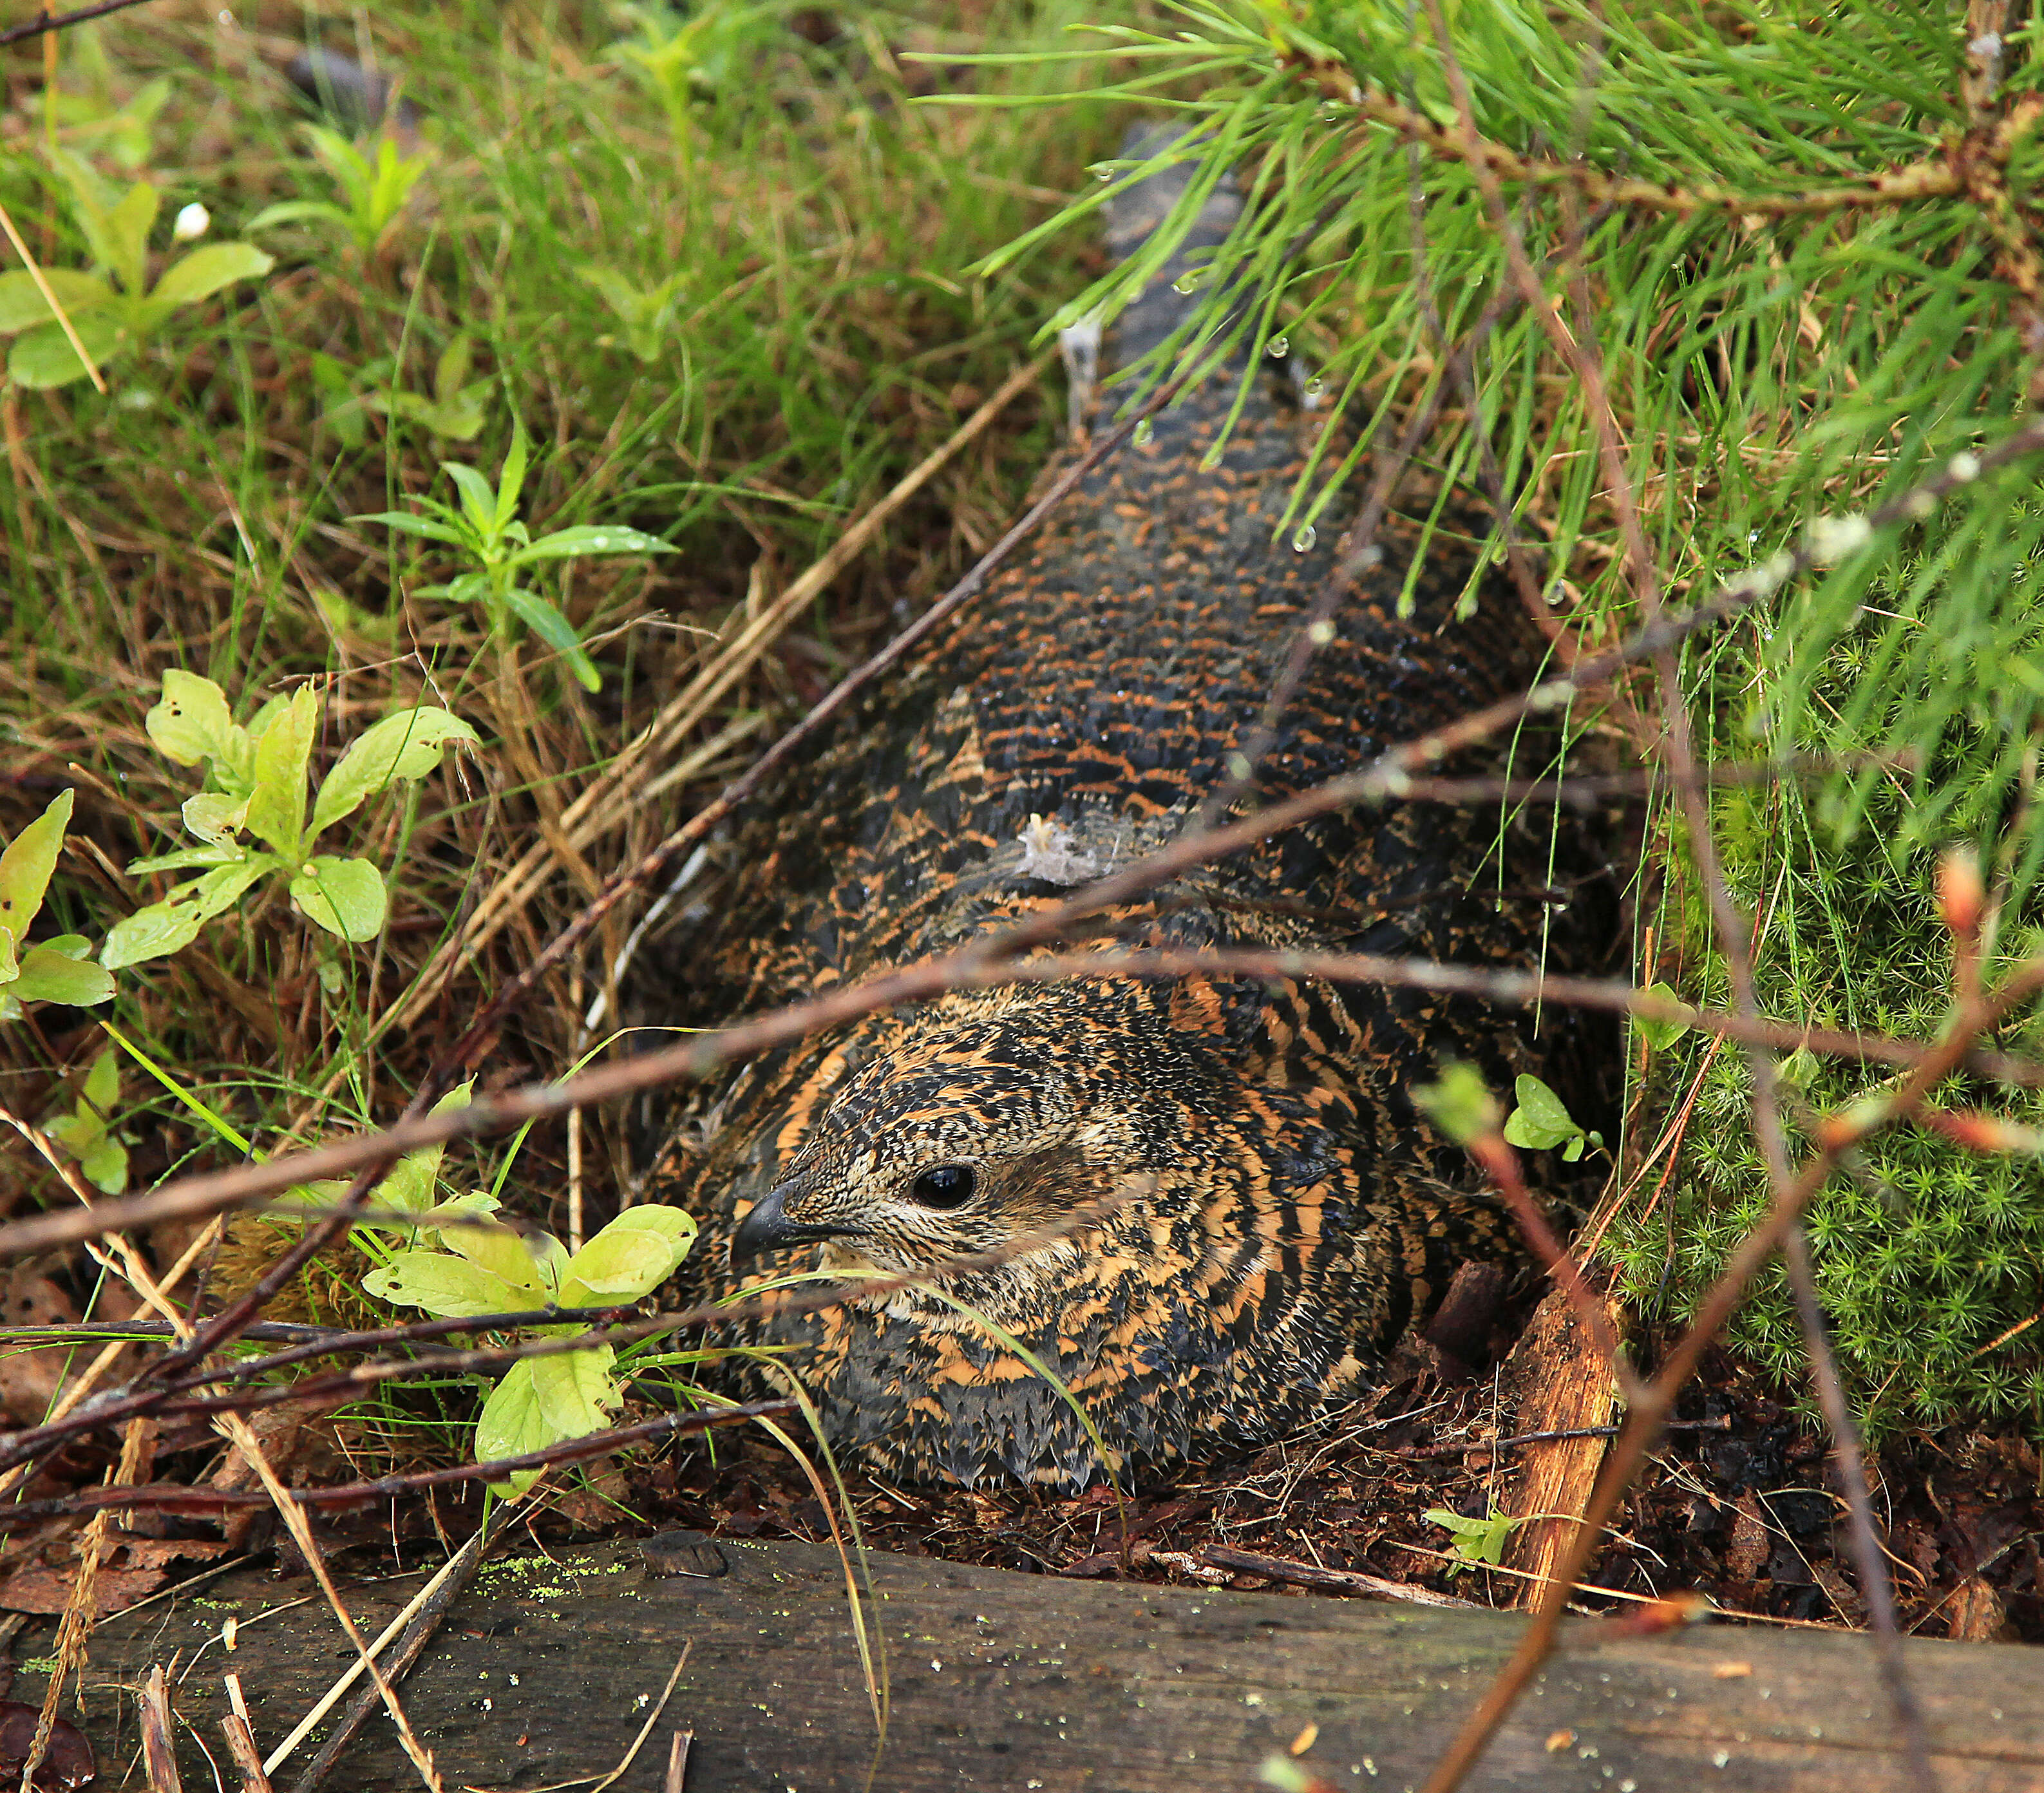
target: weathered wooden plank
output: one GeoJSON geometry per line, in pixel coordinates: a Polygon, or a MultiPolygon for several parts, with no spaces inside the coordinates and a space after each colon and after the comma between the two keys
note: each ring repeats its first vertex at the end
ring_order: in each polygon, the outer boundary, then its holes
{"type": "MultiPolygon", "coordinates": [[[[890,1556],[874,1559],[874,1617],[886,1646],[892,1714],[873,1787],[907,1792],[1146,1793],[1251,1786],[1257,1763],[1318,1726],[1305,1760],[1336,1786],[1391,1793],[1416,1783],[1511,1646],[1523,1619],[1327,1599],[1077,1582],[890,1556]]],[[[673,1729],[694,1730],[690,1793],[864,1788],[878,1741],[858,1667],[839,1560],[825,1547],[724,1542],[731,1572],[718,1579],[649,1578],[635,1546],[609,1545],[492,1566],[404,1686],[405,1706],[452,1787],[534,1788],[614,1765],[687,1642],[687,1671],[622,1793],[659,1787],[673,1729]]],[[[1489,1753],[1472,1787],[1677,1793],[1867,1793],[1906,1781],[1864,1637],[1706,1626],[1666,1637],[1627,1637],[1586,1622],[1489,1753]]],[[[350,1658],[336,1625],[317,1603],[260,1618],[305,1587],[244,1574],[105,1629],[95,1642],[82,1720],[109,1763],[133,1747],[134,1701],[117,1683],[170,1664],[177,1707],[215,1743],[224,1669],[242,1673],[261,1746],[271,1748],[350,1658]],[[229,1616],[240,1621],[232,1656],[220,1639],[229,1616]]],[[[2017,1646],[1910,1644],[1945,1793],[2032,1793],[2044,1784],[2044,1654],[2017,1646]]],[[[341,1793],[375,1793],[418,1784],[379,1717],[328,1783],[341,1793]]],[[[355,1591],[363,1629],[379,1628],[417,1583],[400,1580],[355,1591]]],[[[212,1784],[194,1753],[186,1784],[212,1784]]]]}

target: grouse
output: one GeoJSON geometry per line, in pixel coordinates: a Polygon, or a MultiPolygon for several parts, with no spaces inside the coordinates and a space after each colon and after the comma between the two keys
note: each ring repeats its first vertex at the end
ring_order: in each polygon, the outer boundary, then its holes
{"type": "MultiPolygon", "coordinates": [[[[1186,1463],[1258,1447],[1367,1392],[1403,1329],[1425,1317],[1461,1262],[1514,1253],[1513,1229],[1414,1099],[1448,1060],[1473,1062],[1499,1087],[1524,1070],[1561,1082],[1596,1055],[1570,1023],[1421,992],[1296,979],[1097,977],[963,991],[871,1015],[759,1057],[663,1127],[645,1193],[695,1208],[705,1223],[681,1294],[732,1295],[797,1272],[898,1279],[889,1291],[743,1322],[732,1387],[755,1393],[782,1373],[800,1379],[839,1451],[892,1479],[1082,1487],[1108,1475],[1153,1481],[1186,1463]],[[932,1285],[899,1287],[899,1275],[965,1256],[982,1261],[932,1285]]],[[[1208,380],[1089,474],[985,594],[883,683],[740,836],[720,923],[670,948],[647,1009],[695,1025],[736,1018],[947,952],[1022,922],[1184,834],[1216,791],[1239,815],[1320,784],[1525,683],[1539,643],[1520,610],[1484,588],[1468,606],[1473,543],[1442,530],[1420,564],[1416,526],[1387,521],[1384,561],[1354,583],[1247,780],[1243,762],[1354,502],[1278,534],[1318,427],[1281,362],[1259,355],[1254,377],[1208,380]]],[[[1044,951],[1272,946],[1572,969],[1600,950],[1595,900],[1558,901],[1557,879],[1595,863],[1589,842],[1553,816],[1406,802],[1327,814],[1088,918],[1044,951]]],[[[1108,358],[1124,366],[1184,321],[1189,273],[1236,223],[1242,200],[1222,185],[1185,241],[1108,333],[1108,358]]],[[[1181,167],[1151,175],[1109,206],[1110,247],[1126,256],[1185,191],[1181,167]]]]}

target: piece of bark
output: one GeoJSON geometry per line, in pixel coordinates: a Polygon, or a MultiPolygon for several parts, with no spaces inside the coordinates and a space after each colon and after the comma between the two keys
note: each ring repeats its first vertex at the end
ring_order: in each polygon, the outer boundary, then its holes
{"type": "Polygon", "coordinates": [[[2007,1618],[2006,1606],[1998,1591],[1977,1574],[1962,1582],[1946,1609],[1949,1637],[1954,1641],[1978,1643],[1996,1640],[2002,1635],[2007,1618]]]}
{"type": "MultiPolygon", "coordinates": [[[[1543,1300],[1504,1365],[1503,1380],[1516,1433],[1570,1432],[1608,1426],[1617,1412],[1618,1391],[1604,1355],[1565,1292],[1556,1289],[1543,1300]]],[[[1513,1529],[1507,1546],[1506,1564],[1535,1578],[1520,1583],[1516,1603],[1529,1610],[1535,1607],[1568,1553],[1577,1528],[1573,1518],[1585,1511],[1611,1440],[1607,1437],[1569,1438],[1524,1445],[1502,1510],[1526,1521],[1513,1529]]],[[[1598,1294],[1612,1337],[1623,1339],[1625,1317],[1616,1303],[1598,1294]]]]}
{"type": "MultiPolygon", "coordinates": [[[[692,1731],[691,1793],[795,1787],[802,1792],[1025,1793],[1183,1793],[1253,1787],[1259,1764],[1319,1726],[1303,1767],[1343,1788],[1418,1786],[1523,1633],[1523,1617],[1258,1592],[1081,1581],[873,1554],[864,1614],[885,1649],[891,1706],[881,1754],[854,1641],[840,1559],[829,1546],[722,1541],[732,1572],[714,1579],[647,1579],[635,1545],[604,1545],[501,1563],[483,1576],[405,1683],[405,1706],[449,1787],[532,1787],[609,1772],[639,1733],[684,1642],[692,1652],[660,1723],[692,1731]]],[[[1906,1762],[1865,1636],[1697,1625],[1645,1637],[1613,1635],[1602,1622],[1566,1622],[1558,1653],[1465,1783],[1467,1793],[1692,1787],[1710,1793],[1856,1793],[1906,1785],[1906,1762]],[[1574,1733],[1566,1764],[1546,1753],[1544,1740],[1562,1729],[1574,1733]],[[1734,1658],[1751,1672],[1723,1679],[1734,1658]]],[[[1926,1713],[1940,1793],[2009,1793],[2044,1785],[2044,1680],[2034,1649],[1908,1640],[1903,1656],[1926,1713]]],[[[101,1629],[84,1680],[84,1724],[104,1760],[125,1760],[133,1745],[134,1702],[120,1691],[173,1645],[194,1653],[217,1634],[228,1610],[252,1616],[275,1600],[266,1576],[237,1571],[206,1586],[202,1607],[180,1596],[101,1629]]],[[[327,1685],[345,1643],[332,1617],[313,1604],[277,1623],[243,1626],[236,1654],[259,1736],[282,1736],[327,1685]]],[[[352,1793],[413,1793],[419,1783],[388,1725],[371,1725],[348,1751],[333,1783],[352,1793]]],[[[176,1690],[182,1717],[210,1737],[226,1703],[215,1679],[195,1674],[176,1690]]],[[[386,1581],[348,1591],[363,1626],[381,1629],[410,1591],[386,1581]]],[[[188,1787],[213,1783],[184,1728],[188,1787]]],[[[641,1760],[636,1785],[659,1786],[655,1762],[641,1760]]]]}

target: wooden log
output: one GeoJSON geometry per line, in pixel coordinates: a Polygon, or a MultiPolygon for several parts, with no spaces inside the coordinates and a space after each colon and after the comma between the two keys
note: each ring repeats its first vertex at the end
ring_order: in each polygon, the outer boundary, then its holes
{"type": "MultiPolygon", "coordinates": [[[[1172,1793],[1252,1787],[1258,1764],[1318,1727],[1300,1760],[1336,1788],[1397,1793],[1418,1783],[1513,1645],[1523,1618],[1331,1599],[1085,1582],[876,1555],[866,1610],[885,1646],[889,1710],[883,1745],[859,1668],[840,1560],[825,1546],[722,1541],[726,1575],[650,1576],[636,1545],[611,1545],[490,1564],[402,1687],[407,1711],[451,1787],[532,1788],[610,1770],[645,1722],[686,1644],[686,1669],[618,1793],[662,1787],[675,1730],[690,1730],[689,1793],[878,1789],[1172,1793]]],[[[1708,1625],[1648,1637],[1584,1620],[1488,1753],[1470,1787],[1620,1793],[1863,1793],[1906,1784],[1895,1733],[1864,1636],[1708,1625]]],[[[336,1622],[305,1587],[243,1572],[103,1626],[94,1640],[81,1714],[110,1786],[136,1739],[136,1687],[153,1664],[167,1666],[183,1736],[218,1737],[225,1671],[241,1675],[259,1747],[268,1752],[352,1659],[336,1622]]],[[[1944,1793],[2029,1793],[2044,1784],[2044,1654],[2024,1647],[1919,1642],[1907,1645],[1944,1793]]],[[[328,1781],[336,1793],[382,1793],[419,1784],[379,1714],[328,1781]]],[[[350,1595],[364,1632],[378,1630],[417,1584],[403,1579],[361,1586],[350,1595]]],[[[194,1751],[186,1783],[213,1784],[194,1751]]]]}

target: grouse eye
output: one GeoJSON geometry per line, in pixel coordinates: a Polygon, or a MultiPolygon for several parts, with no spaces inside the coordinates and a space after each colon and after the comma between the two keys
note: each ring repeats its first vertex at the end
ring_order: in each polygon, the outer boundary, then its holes
{"type": "Polygon", "coordinates": [[[944,1165],[920,1174],[911,1187],[910,1197],[921,1206],[942,1210],[954,1210],[963,1205],[973,1195],[977,1181],[971,1167],[962,1165],[944,1165]]]}

